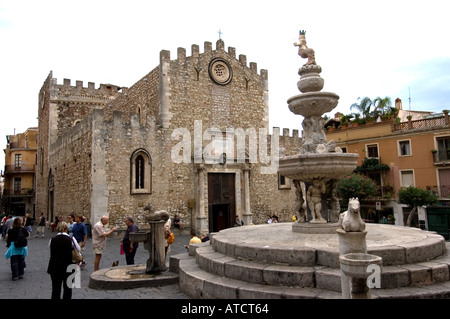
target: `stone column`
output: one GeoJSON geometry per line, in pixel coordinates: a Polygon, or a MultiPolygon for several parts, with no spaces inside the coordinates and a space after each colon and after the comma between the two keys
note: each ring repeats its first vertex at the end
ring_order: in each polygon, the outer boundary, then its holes
{"type": "Polygon", "coordinates": [[[208,227],[207,218],[205,211],[205,175],[206,173],[204,168],[201,164],[201,166],[199,166],[197,170],[198,178],[198,186],[197,209],[197,215],[196,217],[197,221],[196,225],[199,231],[199,232],[203,232],[207,233],[209,231],[208,227]]]}
{"type": "Polygon", "coordinates": [[[249,173],[249,169],[247,168],[243,170],[244,176],[244,210],[243,217],[244,225],[250,225],[252,222],[252,216],[250,204],[250,190],[249,173]]]}
{"type": "Polygon", "coordinates": [[[164,225],[167,221],[162,220],[160,221],[149,221],[151,231],[148,234],[149,237],[146,243],[146,247],[149,251],[149,258],[147,261],[146,269],[146,273],[153,274],[157,274],[167,270],[167,267],[165,263],[165,246],[164,225]]]}

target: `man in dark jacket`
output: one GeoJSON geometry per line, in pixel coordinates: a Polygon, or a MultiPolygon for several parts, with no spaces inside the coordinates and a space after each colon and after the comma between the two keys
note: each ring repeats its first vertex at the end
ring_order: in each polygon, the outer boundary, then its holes
{"type": "Polygon", "coordinates": [[[133,242],[129,240],[129,235],[131,232],[135,232],[139,231],[139,230],[133,219],[131,217],[127,217],[125,221],[126,225],[127,225],[127,229],[122,240],[123,247],[126,259],[127,266],[128,265],[132,265],[135,263],[134,260],[137,248],[138,248],[138,242],[133,242]]]}
{"type": "Polygon", "coordinates": [[[50,274],[52,282],[52,292],[51,299],[60,299],[61,291],[61,285],[63,288],[63,299],[71,299],[72,295],[72,286],[67,286],[67,279],[71,272],[68,272],[68,266],[72,264],[72,238],[67,234],[68,226],[66,222],[58,222],[57,229],[58,233],[55,237],[51,239],[50,246],[50,258],[48,266],[47,273],[50,274]]]}

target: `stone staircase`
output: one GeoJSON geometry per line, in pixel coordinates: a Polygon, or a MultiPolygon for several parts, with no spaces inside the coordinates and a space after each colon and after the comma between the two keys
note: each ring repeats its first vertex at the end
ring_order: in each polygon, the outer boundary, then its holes
{"type": "MultiPolygon", "coordinates": [[[[286,299],[290,298],[337,299],[341,298],[341,282],[339,265],[337,261],[338,253],[305,249],[303,253],[294,253],[281,249],[256,249],[239,250],[235,244],[232,250],[229,242],[215,240],[213,235],[211,242],[193,245],[188,254],[171,255],[170,262],[171,271],[179,273],[179,284],[182,291],[192,298],[245,299],[286,299]],[[293,258],[299,259],[292,263],[293,258]]],[[[381,278],[381,289],[371,289],[372,298],[450,298],[450,279],[449,270],[450,264],[449,243],[443,242],[445,247],[439,248],[442,243],[436,243],[423,247],[419,257],[415,256],[403,261],[384,259],[381,278]],[[432,253],[441,249],[445,252],[432,253]]],[[[384,252],[385,257],[390,254],[384,252]]]]}

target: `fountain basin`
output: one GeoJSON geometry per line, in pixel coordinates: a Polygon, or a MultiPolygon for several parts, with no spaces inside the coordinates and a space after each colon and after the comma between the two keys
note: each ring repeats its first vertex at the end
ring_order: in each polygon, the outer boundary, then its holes
{"type": "Polygon", "coordinates": [[[350,254],[340,255],[339,258],[340,264],[340,268],[343,272],[346,275],[353,278],[367,278],[371,272],[367,270],[370,265],[375,265],[382,266],[382,258],[378,256],[364,253],[348,253],[350,254]]]}
{"type": "Polygon", "coordinates": [[[131,232],[129,235],[129,240],[133,242],[145,242],[148,240],[150,232],[146,231],[139,231],[137,232],[131,232]]]}
{"type": "Polygon", "coordinates": [[[289,109],[295,114],[301,115],[305,117],[316,116],[320,116],[333,110],[337,106],[339,98],[337,94],[330,92],[307,92],[302,94],[291,97],[288,101],[289,109]]]}
{"type": "Polygon", "coordinates": [[[125,266],[101,269],[92,273],[90,277],[89,286],[90,288],[104,290],[117,290],[145,287],[155,287],[174,284],[178,283],[179,279],[179,275],[170,271],[166,271],[160,274],[150,274],[146,273],[146,265],[128,265],[130,266],[125,266]]]}
{"type": "Polygon", "coordinates": [[[358,154],[342,153],[334,153],[309,153],[283,157],[279,159],[279,167],[278,172],[282,175],[293,180],[300,180],[305,181],[312,180],[316,178],[331,179],[340,179],[354,171],[357,165],[358,154]]]}

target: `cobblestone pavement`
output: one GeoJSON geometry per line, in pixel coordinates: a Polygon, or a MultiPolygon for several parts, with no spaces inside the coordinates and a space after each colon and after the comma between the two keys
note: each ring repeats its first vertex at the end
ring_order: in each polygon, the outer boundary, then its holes
{"type": "MultiPolygon", "coordinates": [[[[26,266],[24,278],[16,281],[12,281],[10,264],[10,260],[4,257],[6,250],[6,241],[0,240],[0,299],[50,299],[51,295],[51,284],[50,275],[47,274],[47,267],[50,254],[48,245],[50,238],[54,237],[56,233],[46,229],[45,237],[34,238],[36,231],[36,227],[33,227],[32,235],[28,242],[28,255],[26,258],[26,266]]],[[[84,256],[87,264],[81,272],[81,288],[74,288],[73,291],[72,299],[189,299],[179,289],[178,284],[156,287],[116,290],[102,290],[92,289],[88,287],[90,275],[94,270],[93,264],[94,258],[92,247],[92,241],[89,237],[84,252],[84,256]]],[[[114,261],[119,260],[119,266],[126,266],[125,256],[120,254],[120,241],[121,237],[113,237],[109,236],[107,240],[106,248],[103,254],[100,264],[100,268],[107,268],[111,267],[114,261]]],[[[176,238],[169,254],[187,253],[184,247],[189,241],[189,235],[179,235],[177,230],[174,234],[176,238]]],[[[148,257],[148,253],[144,248],[141,242],[135,257],[135,264],[145,264],[148,257]]]]}

